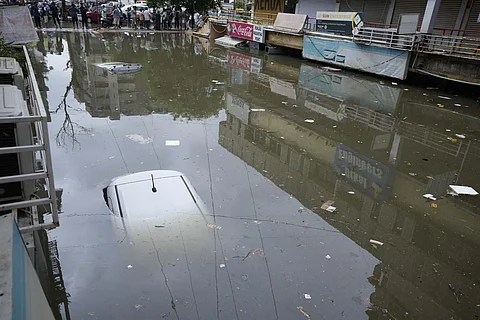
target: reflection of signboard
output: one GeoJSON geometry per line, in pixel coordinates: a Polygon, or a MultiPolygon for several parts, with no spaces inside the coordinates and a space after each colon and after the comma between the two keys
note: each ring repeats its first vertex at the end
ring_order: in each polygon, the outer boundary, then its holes
{"type": "Polygon", "coordinates": [[[238,97],[228,92],[227,97],[227,109],[229,113],[233,115],[245,124],[248,124],[249,116],[249,107],[247,103],[245,101],[238,97]]]}
{"type": "Polygon", "coordinates": [[[261,72],[262,68],[262,60],[258,58],[257,58],[231,51],[229,51],[227,57],[228,61],[228,65],[232,67],[242,69],[251,72],[257,72],[255,73],[261,72]]]}
{"type": "Polygon", "coordinates": [[[363,25],[363,18],[364,14],[355,12],[326,12],[318,11],[316,15],[316,32],[328,32],[344,34],[348,35],[352,35],[355,29],[361,28],[363,25]]]}
{"type": "Polygon", "coordinates": [[[229,21],[228,26],[228,34],[233,37],[238,38],[249,40],[253,40],[253,35],[254,25],[246,23],[241,22],[229,21]]]}
{"type": "Polygon", "coordinates": [[[257,42],[261,43],[265,43],[264,28],[262,25],[257,25],[246,23],[241,22],[229,21],[228,26],[228,32],[229,36],[257,42]]]}
{"type": "Polygon", "coordinates": [[[351,184],[372,197],[378,201],[383,201],[388,200],[390,193],[390,189],[389,187],[393,178],[393,170],[387,166],[373,159],[361,154],[347,146],[342,144],[338,144],[336,151],[334,163],[335,171],[339,173],[344,173],[347,181],[351,184]]]}

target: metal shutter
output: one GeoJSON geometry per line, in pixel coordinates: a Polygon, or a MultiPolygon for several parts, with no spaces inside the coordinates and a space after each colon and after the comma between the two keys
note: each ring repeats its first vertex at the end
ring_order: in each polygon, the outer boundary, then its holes
{"type": "Polygon", "coordinates": [[[365,0],[341,0],[340,7],[340,11],[343,12],[363,12],[364,4],[365,0]]]}
{"type": "Polygon", "coordinates": [[[365,21],[368,22],[381,23],[385,23],[385,18],[388,10],[389,0],[342,0],[340,7],[341,12],[365,12],[365,21]]]}
{"type": "Polygon", "coordinates": [[[363,12],[365,12],[365,21],[368,22],[372,22],[385,24],[386,16],[388,9],[389,5],[389,1],[387,0],[367,0],[365,3],[363,12]]]}
{"type": "MultiPolygon", "coordinates": [[[[435,28],[446,29],[455,29],[455,23],[457,19],[460,9],[463,0],[449,0],[447,1],[441,1],[440,7],[435,25],[435,28]]],[[[443,30],[435,30],[434,33],[439,34],[443,34],[443,30]]],[[[450,31],[445,31],[445,35],[450,35],[450,31]]]]}
{"type": "Polygon", "coordinates": [[[480,11],[480,0],[474,0],[470,13],[467,25],[465,29],[468,31],[464,33],[464,36],[467,36],[480,38],[480,23],[476,21],[479,19],[480,11]]]}
{"type": "Polygon", "coordinates": [[[405,13],[419,13],[420,15],[419,21],[419,25],[421,25],[423,17],[427,2],[427,0],[397,0],[396,3],[394,11],[393,19],[392,20],[392,24],[398,24],[400,14],[405,13]]]}

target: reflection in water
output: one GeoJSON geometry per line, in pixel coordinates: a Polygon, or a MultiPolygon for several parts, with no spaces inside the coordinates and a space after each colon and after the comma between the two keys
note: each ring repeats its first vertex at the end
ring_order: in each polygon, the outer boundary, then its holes
{"type": "MultiPolygon", "coordinates": [[[[111,142],[130,151],[122,162],[140,170],[143,161],[151,161],[151,167],[157,168],[161,162],[199,174],[199,185],[213,172],[217,189],[222,187],[224,157],[216,149],[208,147],[208,165],[197,164],[204,141],[210,133],[195,121],[174,133],[185,130],[181,146],[189,145],[190,151],[181,148],[162,150],[166,132],[158,130],[149,145],[136,145],[120,139],[138,124],[154,129],[160,122],[163,130],[174,131],[172,124],[157,117],[148,117],[152,124],[145,124],[146,117],[125,117],[165,113],[186,119],[206,119],[219,124],[218,143],[297,200],[382,262],[373,267],[365,263],[370,273],[360,280],[375,287],[366,314],[369,318],[422,319],[471,319],[478,315],[479,257],[479,197],[449,197],[445,195],[449,184],[477,185],[480,129],[478,118],[451,111],[452,106],[436,97],[443,93],[387,84],[376,78],[343,71],[335,72],[306,63],[277,56],[253,56],[246,52],[228,51],[183,34],[75,33],[46,33],[35,50],[38,70],[49,76],[45,61],[48,51],[53,61],[57,53],[68,57],[71,75],[62,85],[63,98],[56,111],[65,117],[57,138],[67,144],[75,144],[78,131],[86,132],[84,125],[94,118],[106,118],[107,128],[103,132],[99,121],[99,149],[111,142]],[[139,63],[144,67],[137,74],[113,74],[99,68],[97,64],[115,61],[139,63]],[[337,210],[334,214],[320,209],[326,200],[332,200],[337,210]],[[431,192],[439,197],[434,206],[421,196],[431,192]],[[455,133],[465,133],[468,139],[453,139],[455,133]],[[383,246],[372,247],[370,239],[384,242],[383,246]],[[219,167],[210,172],[210,163],[219,167]],[[172,160],[170,150],[178,152],[172,160]],[[217,117],[221,108],[227,111],[217,117]]],[[[109,165],[123,156],[122,152],[116,157],[92,147],[95,159],[84,156],[84,166],[93,172],[87,184],[74,187],[87,193],[102,180],[123,174],[121,165],[109,165]],[[101,168],[102,161],[110,163],[101,168]]],[[[297,276],[301,263],[288,272],[298,280],[305,274],[297,276]]],[[[367,304],[357,296],[351,300],[364,308],[367,304]]],[[[235,197],[223,194],[225,198],[217,201],[228,204],[235,197]]],[[[277,266],[286,266],[282,250],[277,266]]],[[[275,275],[284,290],[281,271],[275,275]]],[[[269,206],[287,202],[266,200],[269,206]]],[[[238,243],[227,236],[222,241],[232,241],[231,247],[238,243]]],[[[317,247],[311,245],[311,252],[318,257],[317,247]]],[[[249,237],[239,233],[238,237],[250,242],[249,237]]],[[[235,188],[242,189],[242,184],[231,183],[235,188]]],[[[230,222],[224,219],[224,231],[230,222]]],[[[209,247],[208,254],[216,251],[209,247]]]]}
{"type": "Polygon", "coordinates": [[[452,143],[444,126],[451,127],[453,121],[478,130],[480,120],[445,110],[416,104],[402,88],[381,85],[376,81],[343,72],[334,73],[304,64],[300,68],[300,73],[278,79],[274,76],[279,63],[264,63],[263,73],[259,74],[252,70],[248,55],[238,58],[239,53],[227,55],[230,77],[226,102],[227,120],[219,124],[219,143],[288,193],[294,196],[328,222],[364,248],[381,261],[372,271],[369,281],[376,288],[370,299],[370,306],[366,312],[371,320],[387,316],[394,319],[472,319],[478,316],[479,257],[477,253],[479,243],[479,197],[444,197],[449,184],[475,185],[479,174],[476,164],[480,161],[480,144],[473,139],[452,143]],[[333,200],[338,210],[334,214],[319,209],[327,198],[333,200]],[[421,197],[425,192],[442,196],[435,207],[421,197]],[[373,247],[369,242],[371,238],[385,242],[384,246],[373,247]],[[315,125],[304,123],[305,118],[315,119],[315,125]],[[443,117],[449,117],[448,123],[439,123],[443,117]],[[355,194],[345,197],[351,190],[355,194]]]}

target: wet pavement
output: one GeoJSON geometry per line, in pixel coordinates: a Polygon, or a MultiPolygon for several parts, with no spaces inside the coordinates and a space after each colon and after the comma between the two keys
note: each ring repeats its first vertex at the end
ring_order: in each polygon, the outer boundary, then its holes
{"type": "Polygon", "coordinates": [[[332,71],[296,58],[263,55],[241,50],[228,50],[184,34],[84,33],[58,33],[42,32],[40,43],[32,51],[36,70],[45,74],[41,82],[51,115],[50,131],[56,186],[63,189],[61,227],[50,232],[49,237],[56,240],[66,289],[70,296],[69,315],[73,319],[475,319],[480,316],[479,197],[447,195],[448,184],[469,185],[479,190],[480,130],[480,103],[468,95],[383,79],[345,71],[332,71]],[[103,200],[102,188],[119,175],[153,169],[177,170],[186,175],[208,208],[209,213],[146,216],[139,212],[123,219],[110,213],[103,200]],[[112,74],[96,66],[101,63],[116,61],[142,63],[142,71],[131,74],[112,74]],[[180,146],[166,146],[166,140],[179,140],[180,146]],[[422,196],[429,192],[438,198],[432,202],[422,196]],[[329,206],[337,208],[333,213],[323,209],[329,206]],[[380,241],[384,245],[371,245],[370,240],[380,241]]]}

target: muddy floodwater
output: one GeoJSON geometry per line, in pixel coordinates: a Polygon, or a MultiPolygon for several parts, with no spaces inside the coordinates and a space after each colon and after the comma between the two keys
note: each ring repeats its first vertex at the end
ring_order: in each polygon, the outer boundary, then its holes
{"type": "Polygon", "coordinates": [[[30,49],[51,120],[49,126],[56,186],[63,189],[60,226],[48,234],[56,242],[68,303],[59,307],[64,319],[478,319],[480,315],[480,196],[448,195],[449,185],[471,186],[480,192],[480,103],[469,88],[455,90],[421,81],[415,85],[346,71],[327,69],[299,58],[267,55],[245,49],[227,49],[184,34],[48,32],[40,34],[40,42],[30,49]],[[122,218],[108,211],[102,192],[112,178],[130,173],[159,169],[181,171],[190,181],[209,210],[203,214],[180,212],[150,216],[138,210],[122,218]],[[98,65],[109,62],[140,63],[143,69],[134,73],[111,73],[98,65]],[[423,197],[430,193],[435,200],[423,197]]]}

